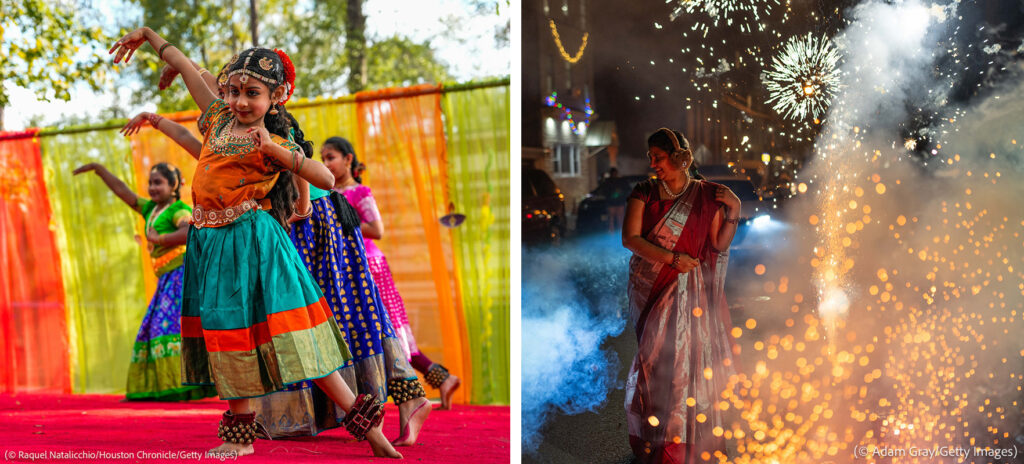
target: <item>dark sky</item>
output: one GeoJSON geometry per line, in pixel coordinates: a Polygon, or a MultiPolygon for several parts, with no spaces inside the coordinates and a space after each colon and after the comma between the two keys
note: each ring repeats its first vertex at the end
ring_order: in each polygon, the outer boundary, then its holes
{"type": "MultiPolygon", "coordinates": [[[[593,0],[590,4],[590,42],[594,55],[594,106],[602,119],[616,120],[623,154],[627,156],[645,148],[646,135],[659,127],[682,127],[687,97],[692,101],[711,98],[708,92],[696,92],[688,82],[692,76],[681,71],[689,58],[679,49],[699,46],[691,31],[689,39],[682,37],[692,26],[685,15],[674,22],[668,20],[672,7],[661,0],[643,0],[627,3],[620,0],[593,0]],[[659,30],[652,25],[656,21],[664,27],[659,30]],[[674,66],[666,62],[670,58],[675,61],[674,66]]],[[[956,36],[962,49],[977,47],[986,36],[990,43],[999,42],[1005,50],[1020,47],[1024,20],[1024,0],[985,0],[965,3],[959,7],[961,27],[956,36]],[[1000,23],[1006,24],[1003,28],[991,26],[1000,23]]],[[[812,32],[834,36],[844,25],[843,16],[857,1],[792,0],[793,15],[780,29],[785,35],[812,32]]],[[[967,64],[970,70],[962,73],[959,84],[951,92],[950,101],[961,103],[978,98],[978,81],[1016,78],[1011,71],[999,71],[1006,63],[989,64],[993,56],[974,52],[967,64]]],[[[757,65],[725,74],[743,92],[752,94],[757,110],[772,111],[760,103],[766,96],[758,77],[760,69],[757,65]]],[[[723,28],[709,33],[708,43],[722,40],[714,34],[726,34],[728,44],[739,47],[772,42],[763,36],[745,35],[723,28]]],[[[931,118],[923,117],[917,121],[908,121],[908,125],[928,124],[931,118]]],[[[1021,56],[1004,53],[1003,59],[1019,60],[1021,56]]],[[[939,57],[935,64],[947,67],[944,57],[939,57]]],[[[768,57],[773,51],[765,48],[762,52],[768,57]]],[[[906,102],[913,107],[918,102],[906,102]]]]}

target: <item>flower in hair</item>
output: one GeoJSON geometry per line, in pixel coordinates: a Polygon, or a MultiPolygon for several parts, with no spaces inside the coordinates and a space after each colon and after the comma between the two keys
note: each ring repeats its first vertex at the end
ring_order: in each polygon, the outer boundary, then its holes
{"type": "Polygon", "coordinates": [[[294,86],[295,78],[295,69],[289,56],[282,50],[278,49],[274,49],[274,51],[279,57],[284,67],[285,81],[288,85],[287,89],[288,93],[286,98],[281,103],[283,104],[289,100],[294,92],[295,84],[294,86]]]}

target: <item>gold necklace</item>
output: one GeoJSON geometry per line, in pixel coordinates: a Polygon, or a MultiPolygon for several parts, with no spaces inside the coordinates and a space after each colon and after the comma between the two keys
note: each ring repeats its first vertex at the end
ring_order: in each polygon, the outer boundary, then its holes
{"type": "Polygon", "coordinates": [[[666,182],[664,180],[660,180],[661,186],[662,184],[663,189],[668,196],[673,199],[677,198],[685,192],[689,184],[690,180],[688,178],[687,182],[681,190],[677,193],[672,193],[669,189],[666,182]]]}

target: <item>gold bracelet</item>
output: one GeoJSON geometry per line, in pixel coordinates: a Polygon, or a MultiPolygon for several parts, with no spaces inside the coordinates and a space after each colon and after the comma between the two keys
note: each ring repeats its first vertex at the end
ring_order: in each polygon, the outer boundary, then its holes
{"type": "Polygon", "coordinates": [[[207,69],[203,68],[200,68],[199,73],[200,77],[201,75],[202,77],[203,73],[210,74],[210,73],[207,69]]]}
{"type": "Polygon", "coordinates": [[[311,213],[312,215],[313,209],[312,204],[310,204],[308,211],[304,214],[299,214],[297,211],[294,213],[296,217],[304,219],[310,217],[311,213]]]}

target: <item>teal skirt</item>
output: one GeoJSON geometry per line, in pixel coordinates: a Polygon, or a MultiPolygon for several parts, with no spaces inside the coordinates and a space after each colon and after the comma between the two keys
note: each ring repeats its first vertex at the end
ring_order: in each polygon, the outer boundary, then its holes
{"type": "Polygon", "coordinates": [[[221,227],[191,228],[188,235],[182,302],[182,375],[184,385],[215,385],[221,399],[253,398],[275,392],[295,383],[326,376],[344,366],[351,355],[332,313],[317,284],[311,277],[283,228],[265,210],[248,211],[230,224],[221,227]]]}

